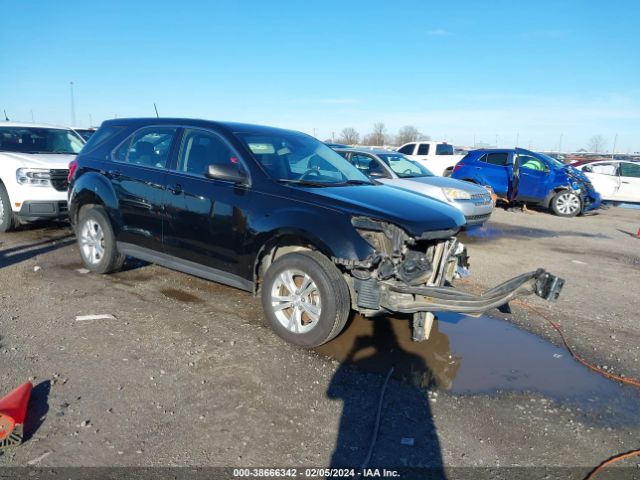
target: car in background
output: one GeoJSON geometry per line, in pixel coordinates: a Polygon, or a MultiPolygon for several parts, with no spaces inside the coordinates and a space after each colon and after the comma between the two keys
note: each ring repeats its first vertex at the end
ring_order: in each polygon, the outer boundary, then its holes
{"type": "Polygon", "coordinates": [[[634,203],[640,203],[640,163],[636,162],[620,160],[607,160],[605,161],[583,161],[575,163],[572,166],[586,175],[600,194],[603,200],[615,202],[634,203]]]}
{"type": "Polygon", "coordinates": [[[69,128],[29,123],[0,122],[0,232],[6,232],[14,229],[21,223],[47,218],[63,218],[67,216],[67,205],[68,167],[69,163],[83,147],[85,142],[76,132],[69,128]]]}
{"type": "Polygon", "coordinates": [[[464,214],[466,221],[466,226],[476,226],[481,225],[489,219],[493,209],[493,202],[489,191],[481,186],[450,178],[436,176],[419,163],[398,152],[383,150],[353,149],[335,149],[345,158],[363,173],[371,178],[391,186],[408,190],[428,196],[450,204],[458,209],[464,214]]]}
{"type": "Polygon", "coordinates": [[[433,323],[433,311],[480,313],[530,292],[555,301],[564,282],[541,269],[515,277],[481,296],[459,291],[448,285],[467,270],[466,248],[455,237],[466,221],[458,209],[434,199],[374,182],[325,144],[303,133],[262,126],[177,118],[119,119],[105,121],[75,160],[69,188],[69,217],[76,234],[81,257],[90,272],[109,273],[122,268],[126,255],[260,294],[265,315],[276,333],[291,342],[308,348],[322,344],[338,335],[349,319],[351,308],[369,317],[398,313],[411,314],[415,339],[425,340],[433,323]]]}
{"type": "Polygon", "coordinates": [[[91,136],[95,133],[96,129],[91,127],[87,128],[75,128],[74,126],[73,130],[81,136],[85,141],[85,142],[88,141],[91,136]]]}
{"type": "Polygon", "coordinates": [[[326,143],[324,144],[333,149],[340,148],[349,148],[349,146],[347,145],[336,143],[324,142],[326,143]]]}
{"type": "Polygon", "coordinates": [[[480,149],[469,152],[454,168],[452,177],[481,185],[490,185],[498,197],[508,198],[514,163],[519,164],[520,172],[516,200],[524,203],[540,205],[553,211],[556,215],[570,217],[596,209],[601,205],[601,197],[584,173],[549,156],[524,149],[515,149],[480,149]]]}
{"type": "Polygon", "coordinates": [[[457,162],[465,156],[463,155],[455,154],[454,147],[446,142],[426,141],[415,141],[403,145],[396,150],[411,159],[419,162],[436,175],[441,176],[449,176],[457,162]]]}

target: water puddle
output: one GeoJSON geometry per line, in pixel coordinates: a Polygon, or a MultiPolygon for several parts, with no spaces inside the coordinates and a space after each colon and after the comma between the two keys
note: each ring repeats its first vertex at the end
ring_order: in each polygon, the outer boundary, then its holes
{"type": "Polygon", "coordinates": [[[393,365],[395,377],[420,387],[442,389],[454,394],[492,394],[511,391],[536,393],[557,401],[570,401],[599,409],[622,403],[625,409],[636,412],[640,404],[640,393],[631,387],[621,385],[588,369],[573,359],[567,351],[506,321],[487,316],[475,318],[451,313],[439,314],[429,339],[424,342],[411,342],[409,320],[387,318],[369,319],[356,315],[347,329],[334,340],[316,349],[318,353],[349,364],[358,369],[385,374],[393,365]]]}
{"type": "Polygon", "coordinates": [[[177,289],[171,288],[165,288],[161,290],[162,294],[170,298],[181,302],[192,303],[202,303],[203,301],[202,299],[185,291],[177,289]]]}

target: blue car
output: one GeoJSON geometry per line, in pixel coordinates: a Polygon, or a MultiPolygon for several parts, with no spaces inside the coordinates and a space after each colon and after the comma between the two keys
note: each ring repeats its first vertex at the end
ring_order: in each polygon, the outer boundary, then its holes
{"type": "Polygon", "coordinates": [[[536,204],[552,210],[556,215],[570,217],[599,208],[601,201],[600,194],[596,191],[586,175],[569,165],[564,164],[549,156],[523,149],[482,149],[469,152],[455,167],[451,176],[454,178],[492,187],[498,197],[508,198],[510,194],[510,181],[513,177],[514,162],[519,168],[520,174],[516,197],[518,201],[530,204],[536,204]]]}

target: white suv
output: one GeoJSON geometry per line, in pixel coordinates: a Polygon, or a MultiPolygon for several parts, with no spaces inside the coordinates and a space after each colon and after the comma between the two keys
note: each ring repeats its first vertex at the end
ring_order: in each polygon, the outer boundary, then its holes
{"type": "Polygon", "coordinates": [[[46,218],[64,218],[67,214],[68,164],[82,148],[85,141],[71,128],[12,122],[0,122],[0,232],[10,231],[21,223],[46,218]]]}

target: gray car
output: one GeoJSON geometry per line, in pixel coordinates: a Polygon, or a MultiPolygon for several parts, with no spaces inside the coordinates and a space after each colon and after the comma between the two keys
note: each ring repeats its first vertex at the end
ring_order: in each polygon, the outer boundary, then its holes
{"type": "Polygon", "coordinates": [[[491,215],[493,208],[492,198],[488,190],[481,186],[467,182],[446,177],[435,176],[426,167],[398,152],[384,150],[354,149],[335,149],[336,151],[369,177],[391,186],[413,191],[450,204],[462,211],[467,221],[468,226],[482,225],[491,215]]]}

